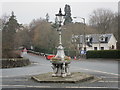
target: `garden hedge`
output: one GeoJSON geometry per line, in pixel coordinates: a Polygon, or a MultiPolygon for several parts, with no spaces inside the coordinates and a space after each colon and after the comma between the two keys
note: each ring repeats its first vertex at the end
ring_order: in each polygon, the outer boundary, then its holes
{"type": "Polygon", "coordinates": [[[116,59],[120,58],[120,50],[94,50],[90,51],[87,51],[86,56],[86,58],[115,58],[116,59]]]}
{"type": "Polygon", "coordinates": [[[28,60],[30,59],[24,58],[7,58],[9,59],[4,59],[0,60],[2,64],[2,67],[0,67],[1,68],[8,68],[21,67],[26,66],[32,63],[28,60]]]}

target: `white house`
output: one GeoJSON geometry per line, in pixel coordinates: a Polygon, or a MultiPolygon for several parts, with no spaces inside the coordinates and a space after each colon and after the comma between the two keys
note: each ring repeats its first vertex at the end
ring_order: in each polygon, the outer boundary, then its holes
{"type": "Polygon", "coordinates": [[[85,51],[92,50],[107,50],[116,49],[116,45],[117,41],[113,34],[88,34],[86,35],[76,35],[72,36],[72,40],[74,38],[75,41],[77,41],[78,47],[80,50],[87,50],[85,51]]]}

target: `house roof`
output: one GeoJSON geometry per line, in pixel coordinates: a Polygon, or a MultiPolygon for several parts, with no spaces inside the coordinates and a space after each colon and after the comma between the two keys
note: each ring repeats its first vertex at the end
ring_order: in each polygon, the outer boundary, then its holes
{"type": "Polygon", "coordinates": [[[84,43],[85,39],[89,38],[90,40],[91,38],[90,42],[91,40],[91,43],[96,43],[100,42],[100,38],[104,37],[105,38],[105,42],[103,43],[108,43],[110,39],[113,34],[88,34],[86,35],[77,35],[74,37],[80,37],[80,43],[84,43]]]}

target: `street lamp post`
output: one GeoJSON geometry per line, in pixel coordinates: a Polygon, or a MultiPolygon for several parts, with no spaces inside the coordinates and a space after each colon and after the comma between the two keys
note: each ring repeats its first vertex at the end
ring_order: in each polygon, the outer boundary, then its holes
{"type": "Polygon", "coordinates": [[[62,45],[62,38],[61,40],[62,36],[61,38],[62,31],[61,24],[63,21],[63,17],[66,16],[62,14],[61,7],[58,14],[56,14],[56,16],[58,19],[59,26],[57,30],[59,33],[59,45],[57,49],[57,53],[56,57],[58,57],[62,59],[63,60],[64,60],[65,54],[64,53],[64,49],[62,45]]]}
{"type": "Polygon", "coordinates": [[[83,19],[84,27],[84,46],[85,44],[84,49],[86,52],[86,43],[85,30],[85,18],[81,17],[72,17],[75,18],[79,18],[83,19]]]}
{"type": "Polygon", "coordinates": [[[61,36],[62,32],[61,34],[62,31],[61,24],[63,21],[63,19],[65,15],[62,14],[61,7],[58,14],[56,14],[56,16],[58,19],[59,26],[57,30],[59,33],[59,46],[57,48],[57,53],[55,57],[50,60],[52,64],[52,68],[54,72],[55,73],[51,75],[54,76],[58,76],[67,77],[65,76],[70,75],[69,69],[70,63],[70,58],[66,56],[65,57],[64,49],[62,45],[62,41],[61,36]]]}

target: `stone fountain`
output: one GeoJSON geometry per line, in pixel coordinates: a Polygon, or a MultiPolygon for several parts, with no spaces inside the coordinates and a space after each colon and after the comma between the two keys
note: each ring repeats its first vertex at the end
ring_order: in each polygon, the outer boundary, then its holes
{"type": "Polygon", "coordinates": [[[58,19],[59,26],[57,30],[59,33],[59,46],[57,48],[57,53],[55,57],[51,58],[50,62],[52,63],[51,67],[52,67],[54,74],[52,74],[52,76],[65,77],[69,75],[71,75],[71,73],[69,71],[70,64],[71,60],[70,57],[66,56],[65,57],[64,48],[62,45],[61,36],[62,33],[60,32],[62,31],[61,24],[63,20],[63,17],[66,16],[62,14],[61,7],[58,14],[55,15],[59,18],[58,19]]]}

